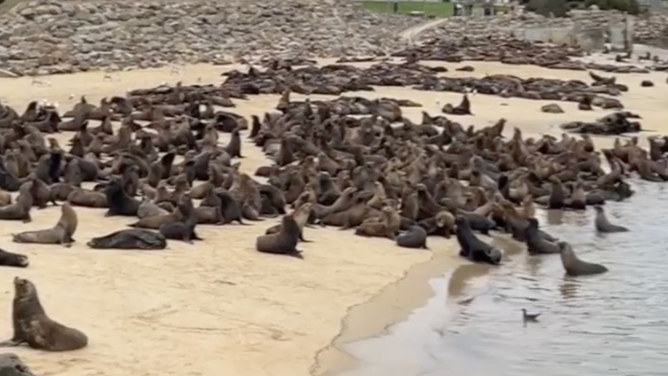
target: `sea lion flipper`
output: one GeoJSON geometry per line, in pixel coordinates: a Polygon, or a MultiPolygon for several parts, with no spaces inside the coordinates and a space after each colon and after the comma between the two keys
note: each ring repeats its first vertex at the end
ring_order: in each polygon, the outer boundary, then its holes
{"type": "Polygon", "coordinates": [[[12,339],[10,339],[0,342],[0,347],[17,347],[24,343],[25,342],[24,340],[11,338],[12,339]]]}

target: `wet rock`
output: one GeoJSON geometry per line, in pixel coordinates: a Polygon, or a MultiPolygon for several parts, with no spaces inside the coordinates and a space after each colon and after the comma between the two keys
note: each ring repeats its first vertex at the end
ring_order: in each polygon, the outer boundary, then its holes
{"type": "Polygon", "coordinates": [[[551,113],[555,114],[564,113],[564,111],[559,105],[555,104],[548,104],[541,107],[541,111],[545,113],[551,113]]]}

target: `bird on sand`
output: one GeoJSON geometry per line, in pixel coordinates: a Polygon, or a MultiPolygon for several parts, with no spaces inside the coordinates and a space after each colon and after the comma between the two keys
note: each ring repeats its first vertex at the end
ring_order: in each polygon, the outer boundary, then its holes
{"type": "Polygon", "coordinates": [[[527,313],[526,309],[522,309],[523,315],[523,320],[526,322],[534,322],[538,321],[537,319],[541,314],[542,313],[531,314],[527,313]]]}

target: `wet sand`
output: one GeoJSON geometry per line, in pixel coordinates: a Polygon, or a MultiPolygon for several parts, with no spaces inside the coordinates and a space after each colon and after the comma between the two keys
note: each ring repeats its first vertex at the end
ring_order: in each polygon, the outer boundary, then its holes
{"type": "MultiPolygon", "coordinates": [[[[87,239],[121,229],[133,219],[103,218],[103,210],[77,208],[80,223],[73,248],[11,244],[10,233],[53,226],[59,215],[57,207],[34,211],[34,222],[26,225],[3,220],[0,239],[1,247],[31,256],[31,267],[24,270],[6,270],[0,277],[0,311],[6,315],[5,325],[0,330],[1,337],[10,336],[11,281],[15,274],[35,281],[48,314],[55,319],[85,331],[91,339],[90,347],[79,352],[50,354],[22,348],[16,351],[37,374],[103,375],[217,375],[221,374],[280,375],[334,374],[355,364],[337,349],[349,342],[379,334],[392,324],[402,320],[434,294],[426,281],[444,273],[452,273],[463,262],[456,257],[453,242],[429,238],[430,252],[400,249],[387,240],[362,238],[336,229],[307,229],[305,236],[314,243],[304,243],[305,261],[258,254],[254,251],[254,238],[276,222],[269,219],[250,226],[197,227],[205,241],[192,246],[172,241],[164,252],[93,251],[84,246],[87,239]]],[[[0,79],[0,97],[21,112],[33,98],[59,102],[61,112],[69,109],[82,93],[92,102],[132,89],[159,85],[162,81],[192,83],[223,82],[220,72],[234,67],[188,66],[181,75],[172,75],[169,68],[112,74],[114,81],[103,81],[103,72],[45,77],[50,87],[33,86],[30,78],[0,79]]],[[[473,99],[473,116],[459,119],[465,124],[488,125],[503,117],[509,119],[507,131],[519,126],[526,134],[561,133],[554,125],[571,120],[590,120],[604,115],[607,111],[580,112],[573,103],[558,102],[567,113],[558,115],[540,113],[540,106],[549,102],[476,95],[473,99]]],[[[645,75],[618,75],[618,80],[631,88],[621,99],[629,109],[643,114],[643,127],[662,130],[659,102],[668,92],[663,74],[645,75]],[[639,88],[641,79],[653,79],[657,87],[639,88]]],[[[348,93],[343,95],[383,96],[409,99],[423,103],[423,108],[404,108],[405,115],[418,122],[423,110],[435,115],[445,102],[459,103],[461,95],[452,93],[419,92],[404,88],[380,88],[376,92],[348,93]]],[[[477,68],[475,73],[453,72],[447,75],[515,74],[523,77],[536,76],[586,79],[586,72],[559,71],[494,63],[466,63],[477,68]]],[[[231,111],[247,116],[264,113],[276,105],[278,96],[266,95],[239,102],[231,111]]],[[[258,166],[269,163],[258,149],[245,141],[241,169],[252,174],[258,166]]],[[[64,148],[72,133],[57,135],[64,148]]],[[[219,142],[226,143],[229,136],[224,135],[219,142]]],[[[451,68],[464,64],[443,64],[451,68]]]]}

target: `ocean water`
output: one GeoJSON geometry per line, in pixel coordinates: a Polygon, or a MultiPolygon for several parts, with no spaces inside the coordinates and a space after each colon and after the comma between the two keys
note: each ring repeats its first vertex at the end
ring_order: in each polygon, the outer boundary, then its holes
{"type": "Polygon", "coordinates": [[[361,360],[361,365],[343,376],[432,376],[455,375],[478,376],[580,375],[633,376],[668,375],[668,189],[662,184],[633,181],[635,195],[626,202],[605,204],[610,222],[631,228],[627,233],[597,234],[593,225],[594,210],[539,212],[541,227],[551,234],[570,243],[581,259],[605,264],[610,271],[603,275],[572,278],[564,275],[559,255],[528,256],[524,245],[502,236],[494,236],[494,244],[505,249],[507,257],[503,266],[466,265],[450,274],[430,281],[436,295],[404,321],[393,326],[387,334],[347,345],[346,350],[361,360]],[[521,308],[542,313],[538,323],[523,323],[521,308]]]}

